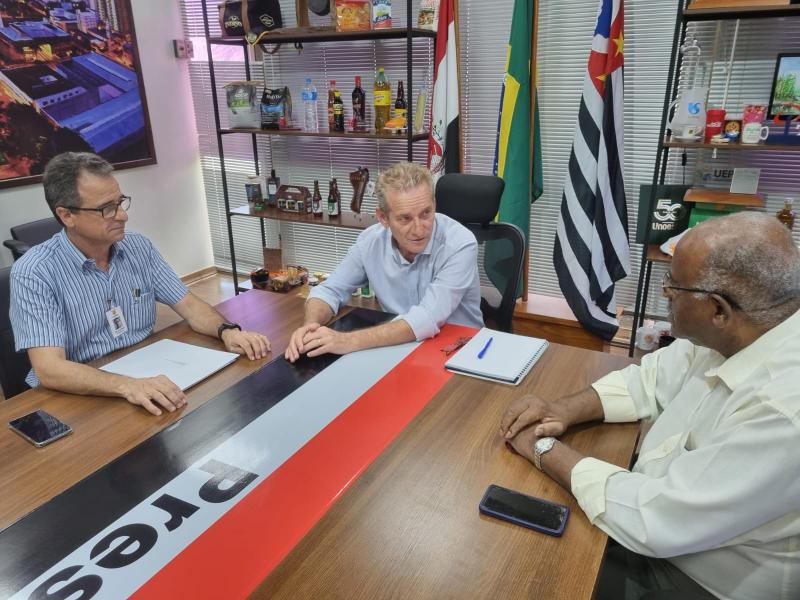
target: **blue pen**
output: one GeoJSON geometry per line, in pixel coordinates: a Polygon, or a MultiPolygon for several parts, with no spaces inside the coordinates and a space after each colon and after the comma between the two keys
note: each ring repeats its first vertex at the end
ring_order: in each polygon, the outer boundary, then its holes
{"type": "Polygon", "coordinates": [[[493,340],[493,337],[490,337],[482,349],[478,354],[477,357],[478,359],[482,359],[486,353],[490,346],[493,340]]]}

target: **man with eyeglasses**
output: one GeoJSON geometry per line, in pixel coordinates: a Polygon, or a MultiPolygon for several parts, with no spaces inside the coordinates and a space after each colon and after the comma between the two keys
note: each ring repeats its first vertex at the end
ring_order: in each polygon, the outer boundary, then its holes
{"type": "Polygon", "coordinates": [[[185,394],[165,376],[137,379],[105,372],[83,364],[114,351],[140,342],[153,333],[157,301],[169,305],[197,332],[220,338],[229,351],[247,355],[252,360],[262,359],[270,350],[269,340],[259,333],[242,331],[239,325],[227,322],[220,313],[190,292],[146,237],[124,231],[132,198],[123,194],[108,162],[93,153],[67,153],[59,154],[48,163],[43,178],[46,201],[64,229],[51,239],[30,249],[14,264],[11,274],[11,319],[17,351],[27,350],[32,366],[26,382],[33,387],[39,385],[69,393],[120,396],[156,415],[175,411],[186,404],[185,394]]]}
{"type": "Polygon", "coordinates": [[[526,396],[510,404],[501,422],[500,434],[515,450],[572,493],[589,519],[619,543],[609,548],[596,595],[599,600],[651,598],[797,599],[800,592],[800,277],[800,254],[788,230],[773,216],[755,213],[741,213],[709,220],[690,230],[677,245],[671,266],[662,283],[676,340],[671,346],[645,356],[640,363],[606,376],[577,394],[555,400],[526,396]],[[594,420],[621,422],[641,419],[652,422],[632,471],[585,456],[556,439],[571,425],[594,420]]]}

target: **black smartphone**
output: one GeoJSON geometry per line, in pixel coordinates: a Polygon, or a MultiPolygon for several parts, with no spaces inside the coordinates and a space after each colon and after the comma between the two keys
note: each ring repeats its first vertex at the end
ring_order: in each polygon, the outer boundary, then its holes
{"type": "Polygon", "coordinates": [[[492,484],[487,489],[479,505],[479,512],[553,536],[561,536],[565,528],[570,511],[569,507],[492,484]]]}
{"type": "Polygon", "coordinates": [[[72,429],[66,424],[43,410],[37,410],[9,422],[9,427],[33,444],[37,447],[42,447],[71,433],[72,429]]]}

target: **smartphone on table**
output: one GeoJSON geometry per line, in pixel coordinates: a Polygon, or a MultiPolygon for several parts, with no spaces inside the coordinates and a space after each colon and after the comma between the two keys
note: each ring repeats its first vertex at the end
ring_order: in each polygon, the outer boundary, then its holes
{"type": "Polygon", "coordinates": [[[484,514],[535,530],[553,536],[561,536],[565,528],[570,511],[569,507],[492,484],[487,489],[479,505],[479,511],[484,514]]]}
{"type": "Polygon", "coordinates": [[[14,431],[26,439],[37,447],[42,447],[73,432],[71,427],[43,410],[37,410],[33,412],[20,417],[9,422],[9,427],[14,431]]]}

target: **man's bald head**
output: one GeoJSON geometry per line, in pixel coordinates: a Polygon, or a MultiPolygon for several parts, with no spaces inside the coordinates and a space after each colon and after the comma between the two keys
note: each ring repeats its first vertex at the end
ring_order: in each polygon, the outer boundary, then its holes
{"type": "Polygon", "coordinates": [[[786,319],[797,310],[797,302],[800,297],[800,252],[795,245],[788,229],[774,217],[766,214],[746,211],[705,221],[688,232],[679,244],[681,255],[695,263],[697,270],[697,277],[692,286],[725,293],[735,300],[750,320],[757,324],[771,327],[786,319]]]}

